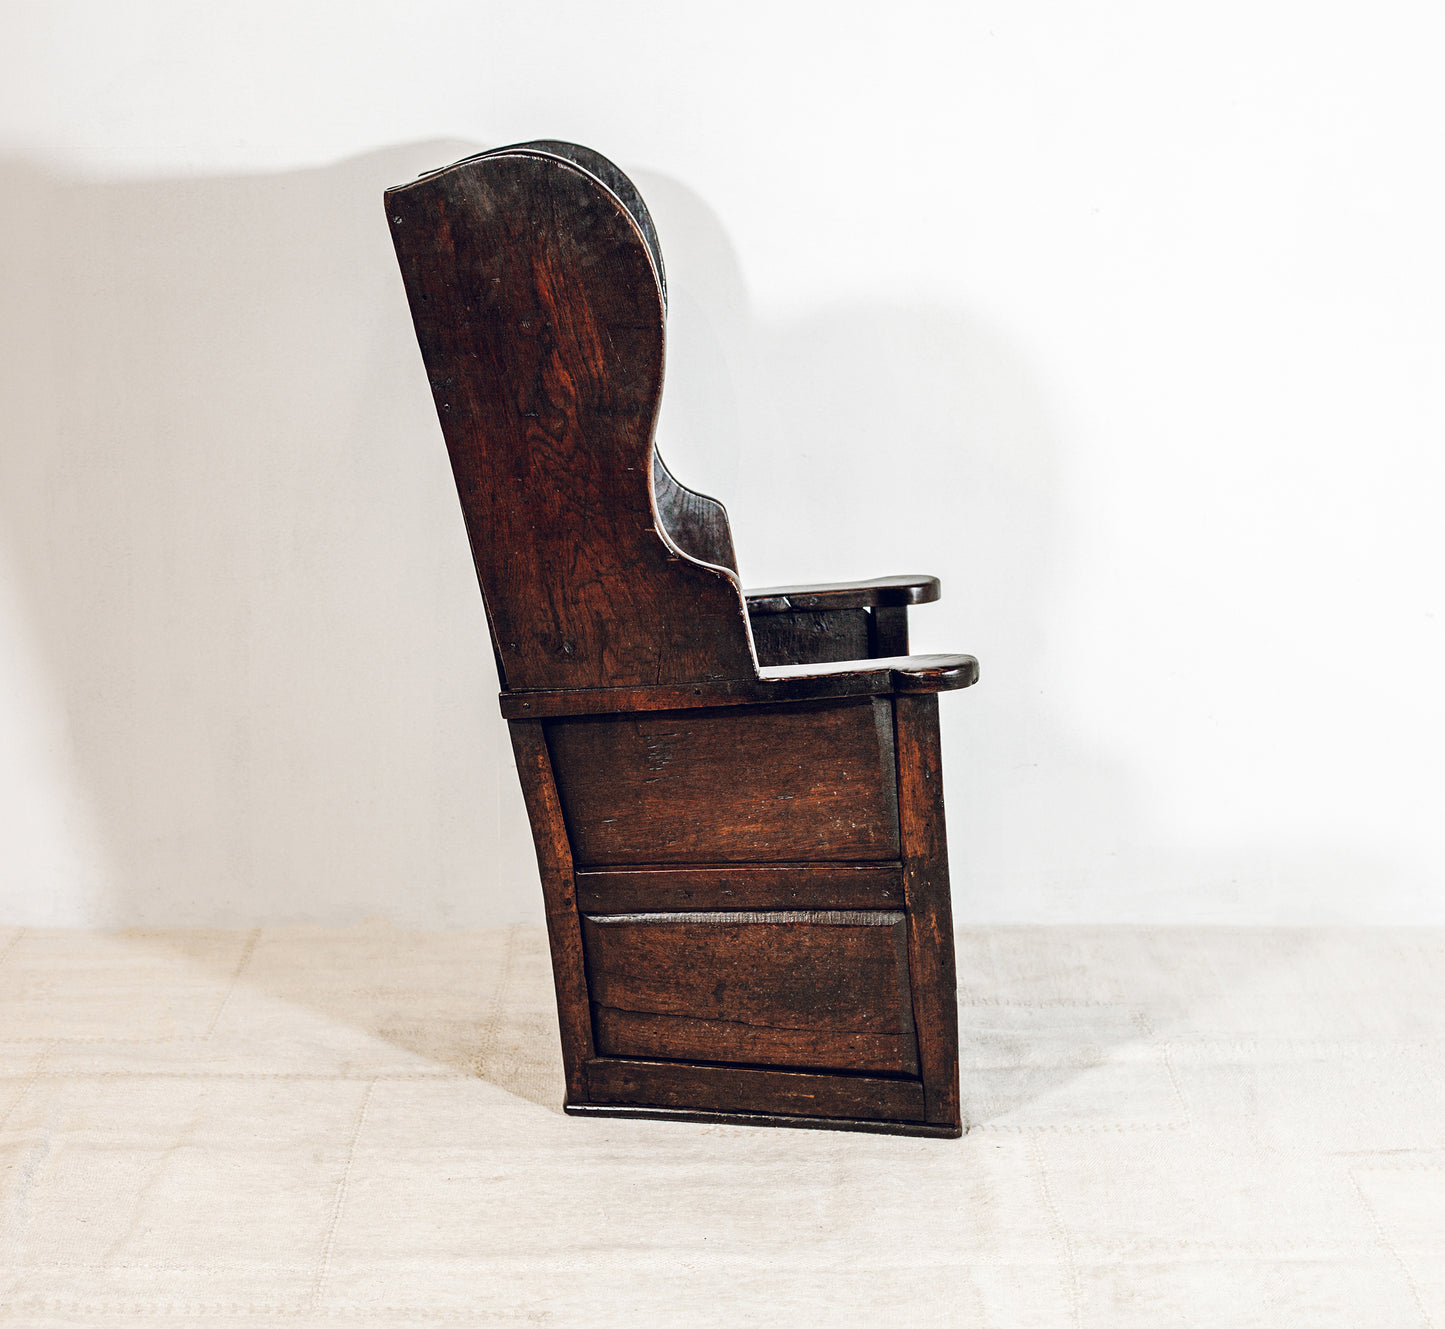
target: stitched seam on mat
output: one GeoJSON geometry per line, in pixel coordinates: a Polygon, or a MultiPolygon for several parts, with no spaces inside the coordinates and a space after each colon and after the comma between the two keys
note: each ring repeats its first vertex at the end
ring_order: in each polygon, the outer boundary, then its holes
{"type": "Polygon", "coordinates": [[[63,1314],[96,1316],[135,1315],[233,1316],[304,1317],[309,1323],[317,1317],[373,1320],[379,1316],[402,1316],[418,1321],[493,1324],[505,1322],[553,1323],[553,1312],[545,1310],[435,1308],[394,1306],[336,1307],[314,1312],[301,1305],[261,1303],[185,1303],[127,1300],[97,1303],[66,1302],[57,1300],[26,1299],[0,1302],[0,1314],[19,1313],[63,1314]]]}
{"type": "Polygon", "coordinates": [[[1406,1281],[1426,1329],[1433,1329],[1435,1322],[1425,1305],[1412,1271],[1403,1257],[1389,1239],[1377,1212],[1365,1194],[1355,1168],[1350,1168],[1349,1173],[1350,1179],[1374,1231],[1379,1244],[1397,1263],[1406,1281]]]}
{"type": "MultiPolygon", "coordinates": [[[[179,1042],[197,1041],[210,1038],[258,944],[262,929],[256,928],[250,932],[228,986],[204,1033],[162,1035],[143,1038],[112,1037],[103,1035],[57,1036],[0,1036],[0,1045],[33,1043],[109,1044],[128,1046],[149,1046],[179,1042]]],[[[30,931],[22,927],[0,953],[0,966],[4,963],[19,942],[30,931]]]]}
{"type": "Polygon", "coordinates": [[[499,975],[472,1063],[472,1073],[479,1077],[485,1077],[487,1063],[493,1054],[498,1040],[498,1033],[505,1011],[505,999],[509,990],[515,962],[516,943],[520,925],[513,924],[507,928],[499,975]]]}
{"type": "Polygon", "coordinates": [[[445,1082],[472,1082],[476,1077],[469,1073],[457,1071],[417,1072],[359,1072],[355,1074],[304,1072],[235,1072],[200,1070],[154,1071],[126,1070],[92,1070],[80,1069],[32,1070],[30,1079],[59,1080],[107,1079],[254,1080],[284,1080],[345,1083],[378,1080],[405,1082],[410,1081],[445,1082]]]}
{"type": "Polygon", "coordinates": [[[1437,1173],[1445,1170],[1445,1165],[1437,1163],[1388,1163],[1378,1164],[1370,1163],[1357,1165],[1349,1169],[1352,1175],[1357,1172],[1388,1172],[1437,1173]]]}
{"type": "Polygon", "coordinates": [[[1134,1008],[1139,1002],[1125,999],[1092,1001],[1067,998],[1043,999],[1024,999],[980,997],[960,998],[957,1003],[961,1009],[973,1007],[1012,1007],[1026,1009],[1079,1008],[1134,1008]]]}
{"type": "Polygon", "coordinates": [[[1178,1121],[1132,1123],[1106,1122],[1093,1124],[1087,1123],[1059,1123],[1034,1125],[1014,1124],[981,1123],[970,1126],[970,1132],[1027,1135],[1050,1133],[1067,1135],[1072,1134],[1185,1131],[1192,1128],[1188,1120],[1182,1122],[1178,1121]]]}
{"type": "MultiPolygon", "coordinates": [[[[1182,1119],[1158,1122],[1077,1122],[1037,1124],[987,1123],[970,1124],[970,1131],[991,1131],[996,1133],[1033,1134],[1039,1133],[1072,1134],[1179,1131],[1192,1129],[1192,1112],[1174,1068],[1171,1043],[1159,1040],[1146,1012],[1137,1011],[1130,1022],[1150,1044],[1150,1052],[1157,1052],[1166,1073],[1182,1119]]],[[[1088,1069],[1121,1064],[1107,1059],[1071,1069],[1088,1069]]]]}
{"type": "Polygon", "coordinates": [[[262,930],[258,927],[251,930],[244,945],[228,986],[210,1021],[205,1033],[201,1037],[208,1039],[212,1036],[245,970],[248,966],[255,952],[262,930]]]}
{"type": "Polygon", "coordinates": [[[310,1311],[317,1311],[329,1275],[336,1236],[344,1210],[357,1146],[368,1112],[377,1081],[372,1079],[365,1090],[354,1123],[341,1177],[338,1183],[326,1236],[309,1304],[310,1311]]]}
{"type": "Polygon", "coordinates": [[[0,1131],[5,1130],[12,1115],[42,1075],[43,1068],[51,1050],[49,1046],[37,1053],[33,1064],[28,1074],[2,1116],[0,1116],[0,1131]]]}
{"type": "Polygon", "coordinates": [[[1283,1262],[1340,1262],[1341,1249],[1326,1242],[1290,1241],[1218,1241],[1198,1239],[1086,1238],[1084,1242],[1085,1256],[1088,1262],[1118,1261],[1121,1257],[1152,1261],[1162,1256],[1211,1256],[1223,1259],[1276,1260],[1283,1262]]]}
{"type": "Polygon", "coordinates": [[[22,927],[17,929],[15,934],[0,952],[0,967],[4,964],[20,941],[24,938],[28,930],[22,927]]]}
{"type": "Polygon", "coordinates": [[[1134,1016],[1134,1022],[1146,1039],[1157,1047],[1165,1070],[1172,1087],[1176,1100],[1184,1118],[1184,1128],[1192,1126],[1192,1113],[1189,1103],[1184,1094],[1175,1069],[1171,1041],[1159,1039],[1157,1031],[1147,1011],[1141,1010],[1134,1016]]]}
{"type": "Polygon", "coordinates": [[[1068,1295],[1072,1323],[1076,1326],[1081,1325],[1081,1282],[1073,1241],[1063,1220],[1051,1190],[1041,1148],[1036,1139],[1029,1143],[1029,1153],[1033,1162],[1043,1199],[1049,1212],[1056,1237],[1063,1248],[1068,1276],[1068,1295]]]}
{"type": "MultiPolygon", "coordinates": [[[[92,1261],[29,1260],[0,1265],[7,1272],[13,1273],[81,1271],[114,1273],[118,1270],[191,1274],[207,1274],[213,1272],[212,1266],[193,1264],[165,1263],[127,1259],[123,1262],[103,1263],[92,1261]]],[[[285,1264],[267,1259],[264,1265],[267,1276],[283,1274],[305,1275],[314,1273],[314,1262],[308,1261],[303,1264],[285,1264]]]]}

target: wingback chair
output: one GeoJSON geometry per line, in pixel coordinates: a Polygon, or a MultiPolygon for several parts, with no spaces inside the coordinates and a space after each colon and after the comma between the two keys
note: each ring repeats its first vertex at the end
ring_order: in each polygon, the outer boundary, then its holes
{"type": "Polygon", "coordinates": [[[973,684],[978,668],[971,656],[908,656],[906,607],[938,598],[933,577],[743,591],[724,506],[675,480],[653,444],[663,380],[666,286],[654,225],[634,186],[610,161],[578,145],[543,140],[485,152],[386,192],[386,211],[470,539],[544,890],[570,1114],[675,1118],[956,1136],[961,1131],[953,948],[936,693],[973,684]]]}

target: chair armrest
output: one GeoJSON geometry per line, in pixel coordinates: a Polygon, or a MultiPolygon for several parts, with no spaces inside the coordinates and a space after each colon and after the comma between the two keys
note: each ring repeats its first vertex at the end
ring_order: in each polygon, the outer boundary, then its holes
{"type": "Polygon", "coordinates": [[[829,699],[852,696],[934,693],[968,687],[978,680],[977,659],[966,655],[925,655],[808,665],[777,666],[759,669],[757,677],[631,687],[553,690],[510,690],[499,695],[501,714],[509,720],[534,720],[563,716],[608,714],[829,699]]]}
{"type": "Polygon", "coordinates": [[[864,662],[852,661],[765,667],[759,669],[759,678],[764,683],[803,683],[829,680],[870,681],[875,675],[887,675],[888,685],[876,691],[891,693],[933,693],[971,686],[978,678],[978,663],[975,657],[966,655],[933,654],[929,655],[888,657],[864,662]]]}
{"type": "Polygon", "coordinates": [[[769,587],[744,591],[748,612],[752,615],[790,612],[899,607],[936,601],[940,598],[941,586],[937,577],[921,575],[898,575],[878,578],[862,582],[834,583],[769,587]]]}

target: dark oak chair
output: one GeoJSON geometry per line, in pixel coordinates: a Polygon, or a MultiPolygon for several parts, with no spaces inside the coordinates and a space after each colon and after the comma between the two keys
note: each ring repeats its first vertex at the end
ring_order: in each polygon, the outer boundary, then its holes
{"type": "Polygon", "coordinates": [[[663,375],[666,282],[653,224],[635,188],[611,162],[580,146],[546,140],[488,151],[387,192],[387,214],[470,537],[545,892],[570,1114],[702,1119],[949,1136],[960,1134],[955,983],[936,693],[974,683],[978,666],[970,656],[908,656],[906,608],[938,598],[933,577],[743,591],[724,506],[675,480],[653,446],[663,375]]]}

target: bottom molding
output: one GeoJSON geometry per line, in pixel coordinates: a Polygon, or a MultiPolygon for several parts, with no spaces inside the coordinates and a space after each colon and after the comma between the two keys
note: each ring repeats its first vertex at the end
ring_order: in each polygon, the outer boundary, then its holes
{"type": "Polygon", "coordinates": [[[788,1115],[765,1113],[744,1113],[638,1105],[574,1103],[564,1104],[564,1112],[570,1116],[689,1121],[719,1124],[844,1131],[938,1138],[958,1138],[964,1133],[961,1127],[930,1123],[788,1115]]]}

